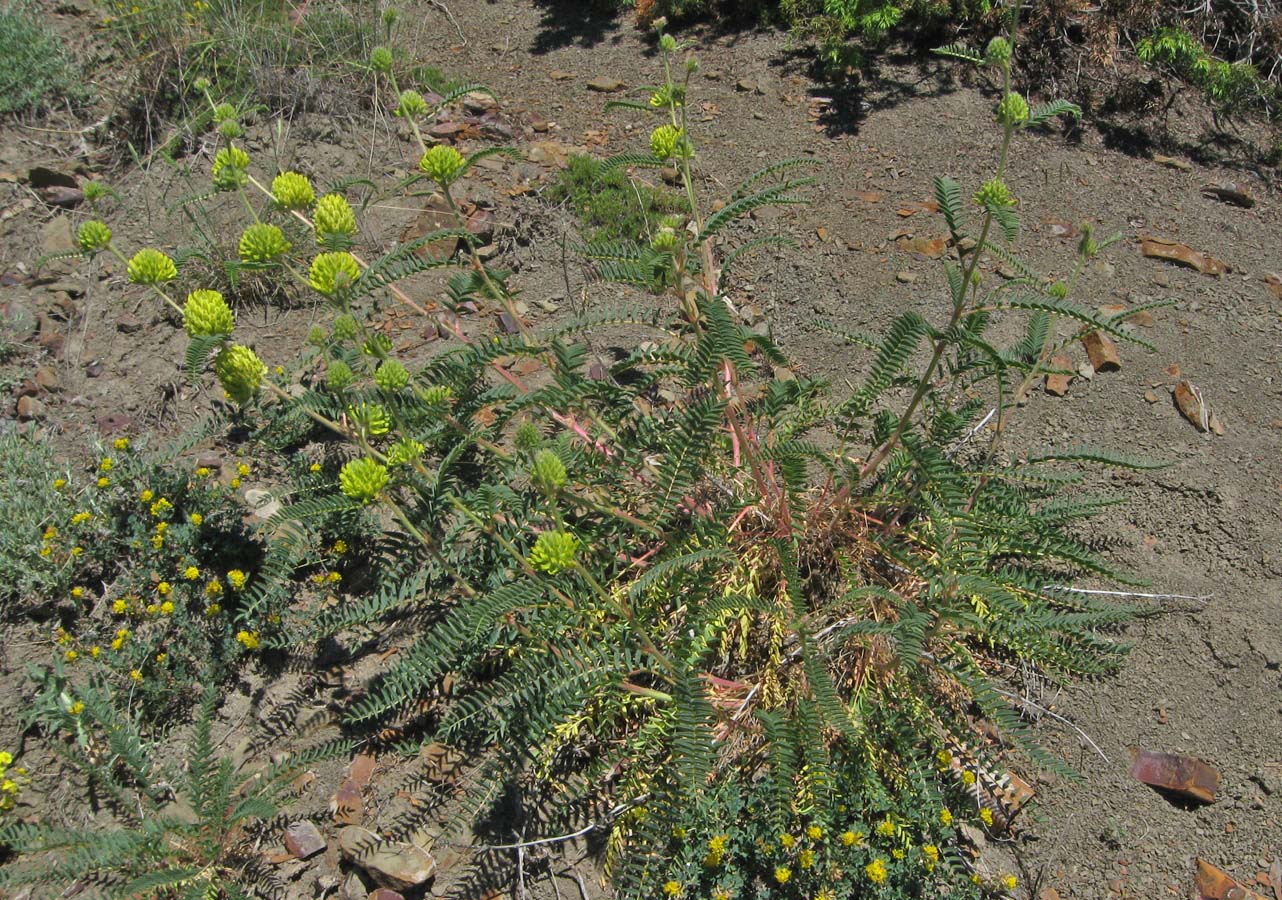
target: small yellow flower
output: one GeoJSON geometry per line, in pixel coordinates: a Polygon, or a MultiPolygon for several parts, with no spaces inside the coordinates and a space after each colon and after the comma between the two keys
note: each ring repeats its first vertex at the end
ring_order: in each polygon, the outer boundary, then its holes
{"type": "Polygon", "coordinates": [[[95,645],[90,648],[89,653],[92,659],[97,659],[102,651],[99,645],[95,645]]]}
{"type": "Polygon", "coordinates": [[[963,784],[970,786],[974,785],[976,780],[975,772],[968,770],[963,772],[962,777],[963,784]]]}
{"type": "Polygon", "coordinates": [[[129,439],[124,437],[114,439],[113,444],[114,449],[122,451],[129,449],[129,439]]]}
{"type": "Polygon", "coordinates": [[[728,835],[721,834],[715,836],[709,840],[709,850],[715,853],[724,853],[728,843],[728,835]]]}
{"type": "Polygon", "coordinates": [[[151,514],[155,517],[159,517],[172,509],[172,503],[162,496],[152,503],[150,508],[151,514]]]}
{"type": "Polygon", "coordinates": [[[893,837],[896,832],[896,827],[893,821],[888,817],[877,825],[876,831],[878,835],[886,837],[893,837]]]}
{"type": "Polygon", "coordinates": [[[333,583],[337,583],[341,582],[342,578],[342,574],[336,571],[331,571],[327,577],[328,582],[333,583]]]}
{"type": "Polygon", "coordinates": [[[154,497],[153,491],[149,489],[144,489],[140,495],[141,502],[147,503],[151,502],[154,497]]]}
{"type": "Polygon", "coordinates": [[[156,615],[159,611],[159,605],[154,603],[145,605],[144,611],[148,615],[156,615]]]}
{"type": "Polygon", "coordinates": [[[195,474],[199,477],[203,478],[207,477],[211,474],[211,470],[208,467],[202,466],[195,469],[195,474]]]}
{"type": "Polygon", "coordinates": [[[803,869],[808,869],[812,867],[815,859],[815,855],[813,850],[807,849],[801,851],[798,857],[799,866],[803,869]]]}
{"type": "Polygon", "coordinates": [[[945,826],[951,826],[953,819],[953,815],[949,809],[945,808],[941,808],[938,817],[941,824],[945,826]]]}
{"type": "Polygon", "coordinates": [[[79,511],[72,516],[71,521],[71,525],[78,525],[88,521],[93,518],[92,514],[86,511],[79,511]]]}
{"type": "Polygon", "coordinates": [[[248,650],[253,650],[257,648],[260,642],[257,633],[241,630],[236,634],[236,640],[248,650]]]}
{"type": "Polygon", "coordinates": [[[77,586],[72,588],[70,593],[72,597],[78,599],[83,597],[84,591],[82,587],[77,586]]]}
{"type": "Polygon", "coordinates": [[[312,463],[309,468],[309,471],[314,474],[318,473],[322,470],[322,466],[318,463],[312,463]]]}
{"type": "Polygon", "coordinates": [[[792,870],[786,866],[780,866],[775,869],[774,874],[775,880],[780,884],[786,884],[790,879],[792,875],[792,870]]]}
{"type": "Polygon", "coordinates": [[[663,894],[668,897],[677,897],[681,892],[681,884],[674,880],[670,880],[663,885],[663,894]]]}
{"type": "Polygon", "coordinates": [[[151,538],[151,544],[153,548],[158,550],[164,547],[164,538],[159,533],[151,538]]]}
{"type": "Polygon", "coordinates": [[[901,848],[896,848],[892,850],[892,856],[897,860],[901,860],[905,858],[906,854],[905,850],[901,848]]]}
{"type": "Polygon", "coordinates": [[[932,863],[937,863],[940,858],[940,852],[938,846],[931,844],[927,844],[922,846],[923,855],[932,863]]]}
{"type": "Polygon", "coordinates": [[[98,488],[102,489],[108,487],[110,484],[110,480],[107,476],[103,476],[98,478],[96,484],[98,488]]]}
{"type": "Polygon", "coordinates": [[[237,471],[238,475],[245,477],[250,475],[251,471],[250,467],[244,463],[240,463],[237,467],[237,471]]]}
{"type": "Polygon", "coordinates": [[[1014,890],[1018,883],[1017,877],[1012,874],[1007,874],[1002,877],[1001,882],[1004,889],[1009,892],[1014,890]]]}
{"type": "Polygon", "coordinates": [[[136,683],[142,682],[143,678],[143,674],[141,670],[137,669],[132,669],[129,674],[129,678],[136,683]]]}
{"type": "Polygon", "coordinates": [[[156,663],[160,664],[164,664],[167,660],[167,654],[163,652],[156,654],[155,659],[156,663]]]}
{"type": "Polygon", "coordinates": [[[217,603],[210,603],[205,610],[205,616],[212,617],[218,615],[221,611],[221,606],[217,603]]]}
{"type": "Polygon", "coordinates": [[[79,655],[76,650],[72,649],[65,652],[64,657],[65,661],[69,662],[73,662],[77,659],[79,655]]]}
{"type": "Polygon", "coordinates": [[[105,472],[110,471],[114,465],[114,461],[109,457],[105,457],[100,460],[99,470],[105,472]]]}
{"type": "Polygon", "coordinates": [[[84,548],[80,546],[74,546],[69,550],[70,554],[73,558],[78,557],[83,554],[84,548]]]}
{"type": "Polygon", "coordinates": [[[976,885],[980,885],[982,882],[980,875],[977,873],[972,873],[970,877],[971,882],[976,885]]]}
{"type": "Polygon", "coordinates": [[[234,490],[239,488],[241,484],[240,478],[237,477],[230,480],[229,484],[230,488],[234,490]]]}
{"type": "Polygon", "coordinates": [[[842,844],[847,847],[854,846],[862,841],[863,835],[851,830],[846,830],[840,837],[842,844]]]}
{"type": "Polygon", "coordinates": [[[341,539],[335,542],[332,548],[332,552],[337,555],[342,555],[346,553],[348,548],[347,544],[341,539]]]}
{"type": "Polygon", "coordinates": [[[239,590],[243,588],[246,582],[246,576],[244,572],[238,569],[234,569],[227,572],[227,580],[233,590],[239,590]]]}
{"type": "Polygon", "coordinates": [[[199,526],[203,524],[203,515],[199,513],[192,513],[190,517],[190,521],[193,526],[199,526]]]}
{"type": "Polygon", "coordinates": [[[986,826],[992,827],[994,823],[994,819],[992,811],[989,808],[985,807],[979,811],[979,816],[986,826]]]}
{"type": "Polygon", "coordinates": [[[124,638],[114,638],[109,647],[113,650],[120,650],[124,642],[124,638]]]}
{"type": "Polygon", "coordinates": [[[823,830],[821,826],[811,824],[807,829],[807,837],[816,841],[821,839],[823,835],[823,830]]]}
{"type": "Polygon", "coordinates": [[[183,573],[183,577],[187,580],[197,580],[200,576],[200,572],[198,568],[194,566],[188,566],[183,573]]]}
{"type": "Polygon", "coordinates": [[[71,636],[65,629],[60,627],[57,631],[57,637],[56,641],[60,646],[64,646],[70,643],[71,640],[71,636]]]}
{"type": "Polygon", "coordinates": [[[172,601],[164,601],[160,606],[160,614],[167,616],[172,614],[175,608],[172,601]]]}
{"type": "Polygon", "coordinates": [[[865,872],[868,878],[873,882],[879,884],[886,880],[888,872],[885,862],[879,858],[874,860],[865,867],[865,872]]]}
{"type": "Polygon", "coordinates": [[[53,488],[56,490],[60,490],[65,487],[67,483],[66,479],[60,478],[56,478],[52,483],[53,488]]]}
{"type": "Polygon", "coordinates": [[[206,596],[213,597],[220,596],[223,592],[223,585],[216,579],[209,582],[205,589],[206,596]]]}
{"type": "Polygon", "coordinates": [[[157,584],[156,589],[157,593],[163,596],[167,596],[172,592],[172,587],[168,581],[162,581],[157,584]]]}
{"type": "Polygon", "coordinates": [[[795,843],[795,839],[793,835],[785,833],[785,834],[780,835],[779,842],[782,848],[789,848],[793,847],[795,843]]]}
{"type": "Polygon", "coordinates": [[[73,716],[79,716],[84,710],[84,703],[81,701],[75,701],[69,706],[68,712],[73,716]]]}

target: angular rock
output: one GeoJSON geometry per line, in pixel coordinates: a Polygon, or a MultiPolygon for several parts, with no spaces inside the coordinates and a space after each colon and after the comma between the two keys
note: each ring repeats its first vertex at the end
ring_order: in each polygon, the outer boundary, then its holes
{"type": "Polygon", "coordinates": [[[330,801],[330,811],[335,823],[349,826],[359,824],[363,819],[363,800],[360,789],[352,779],[348,778],[342,784],[330,801]]]}
{"type": "Polygon", "coordinates": [[[1203,900],[1266,900],[1265,896],[1244,886],[1225,871],[1199,857],[1196,862],[1195,885],[1199,897],[1203,900]]]}
{"type": "Polygon", "coordinates": [[[405,900],[402,894],[388,888],[378,888],[369,894],[367,900],[405,900]]]}
{"type": "Polygon", "coordinates": [[[1177,384],[1173,390],[1172,394],[1175,404],[1182,415],[1201,432],[1210,431],[1210,410],[1204,399],[1201,390],[1191,382],[1184,380],[1177,384]]]}
{"type": "Polygon", "coordinates": [[[1213,197],[1227,203],[1244,208],[1253,208],[1256,201],[1250,190],[1244,186],[1233,183],[1226,184],[1207,185],[1202,188],[1203,194],[1213,197]]]}
{"type": "Polygon", "coordinates": [[[319,853],[326,849],[327,843],[314,823],[307,820],[301,820],[291,824],[286,830],[284,836],[284,843],[287,850],[295,857],[299,859],[306,859],[319,853]]]}
{"type": "Polygon", "coordinates": [[[23,396],[18,399],[16,406],[16,414],[19,419],[25,421],[30,421],[43,418],[45,414],[45,409],[44,405],[40,400],[33,396],[23,396]]]}
{"type": "Polygon", "coordinates": [[[1070,358],[1060,355],[1052,357],[1050,363],[1053,368],[1060,371],[1056,373],[1048,373],[1045,377],[1045,389],[1046,393],[1057,397],[1066,395],[1073,378],[1073,365],[1070,358]]]}
{"type": "Polygon", "coordinates": [[[1194,758],[1153,751],[1139,751],[1131,768],[1131,776],[1148,785],[1184,798],[1210,804],[1215,802],[1221,779],[1220,773],[1207,763],[1194,758]]]}
{"type": "Polygon", "coordinates": [[[407,891],[426,883],[434,874],[436,866],[434,859],[425,850],[409,844],[384,841],[372,832],[357,826],[348,826],[339,832],[339,846],[343,859],[363,869],[378,885],[400,891],[407,891]]]}
{"type": "Polygon", "coordinates": [[[1228,265],[1222,261],[1177,242],[1149,235],[1141,236],[1141,252],[1146,257],[1163,259],[1195,269],[1203,274],[1221,275],[1228,271],[1228,265]]]}
{"type": "Polygon", "coordinates": [[[1121,362],[1116,345],[1111,339],[1098,331],[1088,333],[1082,339],[1082,343],[1087,352],[1093,371],[1097,373],[1117,371],[1121,368],[1121,362]]]}

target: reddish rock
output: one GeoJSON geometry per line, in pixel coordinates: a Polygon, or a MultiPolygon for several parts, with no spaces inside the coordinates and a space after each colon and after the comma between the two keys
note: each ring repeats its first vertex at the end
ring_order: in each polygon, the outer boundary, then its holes
{"type": "Polygon", "coordinates": [[[1132,777],[1155,788],[1171,792],[1181,797],[1205,803],[1214,803],[1221,779],[1220,773],[1207,763],[1193,758],[1152,751],[1139,751],[1131,769],[1132,777]]]}
{"type": "Polygon", "coordinates": [[[405,900],[402,894],[389,888],[378,888],[369,894],[367,900],[405,900]]]}
{"type": "Polygon", "coordinates": [[[1242,885],[1226,872],[1203,859],[1198,858],[1196,862],[1195,884],[1200,900],[1266,900],[1265,896],[1242,885]]]}
{"type": "Polygon", "coordinates": [[[286,830],[284,836],[284,844],[289,853],[299,859],[306,859],[319,853],[326,849],[327,843],[317,827],[311,822],[307,820],[301,820],[291,824],[286,830]]]}

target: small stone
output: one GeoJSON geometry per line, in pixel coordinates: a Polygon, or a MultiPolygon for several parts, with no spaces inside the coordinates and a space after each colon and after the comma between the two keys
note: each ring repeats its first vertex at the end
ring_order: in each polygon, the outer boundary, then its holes
{"type": "Polygon", "coordinates": [[[344,859],[362,869],[381,886],[399,890],[410,890],[427,882],[435,872],[436,865],[434,859],[425,851],[415,845],[385,841],[369,830],[356,826],[347,826],[339,832],[339,848],[344,859]]]}
{"type": "Polygon", "coordinates": [[[284,836],[284,843],[287,850],[295,857],[299,859],[307,859],[326,849],[327,844],[316,825],[307,820],[301,820],[291,824],[286,830],[284,836]]]}
{"type": "Polygon", "coordinates": [[[896,280],[901,283],[906,284],[911,284],[915,283],[919,280],[919,276],[917,273],[906,271],[901,271],[896,273],[896,280]]]}
{"type": "Polygon", "coordinates": [[[1131,769],[1132,778],[1160,790],[1170,792],[1180,797],[1204,803],[1215,803],[1222,776],[1215,768],[1200,760],[1189,757],[1153,751],[1139,751],[1131,769]]]}
{"type": "Polygon", "coordinates": [[[378,888],[369,894],[367,900],[405,900],[402,894],[388,888],[378,888]]]}
{"type": "Polygon", "coordinates": [[[46,366],[42,366],[37,368],[34,374],[34,382],[46,391],[55,392],[61,389],[61,383],[59,375],[52,367],[46,366]]]}
{"type": "Polygon", "coordinates": [[[626,87],[625,83],[618,79],[604,76],[599,76],[588,81],[586,85],[589,91],[601,93],[612,93],[620,91],[626,87]]]}
{"type": "Polygon", "coordinates": [[[757,81],[750,79],[742,79],[737,81],[735,87],[737,91],[759,95],[765,94],[757,81]]]}
{"type": "Polygon", "coordinates": [[[118,318],[116,325],[117,330],[124,334],[134,334],[141,330],[144,326],[143,322],[137,317],[128,313],[126,313],[118,318]]]}
{"type": "Polygon", "coordinates": [[[1150,404],[1156,404],[1160,398],[1154,391],[1148,389],[1143,396],[1143,399],[1150,404]]]}
{"type": "Polygon", "coordinates": [[[575,78],[575,74],[574,73],[561,70],[554,70],[549,73],[549,79],[556,81],[565,81],[575,78]]]}

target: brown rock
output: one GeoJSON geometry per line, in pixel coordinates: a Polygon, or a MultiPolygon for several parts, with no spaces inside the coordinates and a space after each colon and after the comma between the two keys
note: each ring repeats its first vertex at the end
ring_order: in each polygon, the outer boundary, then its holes
{"type": "Polygon", "coordinates": [[[1222,261],[1177,242],[1154,236],[1146,235],[1141,237],[1141,252],[1146,257],[1163,259],[1195,269],[1203,274],[1221,275],[1228,271],[1228,265],[1222,261]]]}
{"type": "Polygon", "coordinates": [[[1186,380],[1177,384],[1172,393],[1175,404],[1182,415],[1201,432],[1210,431],[1210,410],[1204,399],[1200,388],[1186,380]]]}
{"type": "Polygon", "coordinates": [[[45,414],[45,408],[43,403],[38,399],[32,396],[23,396],[18,399],[16,406],[16,412],[17,416],[20,420],[27,421],[43,418],[45,414]]]}
{"type": "Polygon", "coordinates": [[[549,73],[549,78],[554,81],[565,81],[575,78],[575,74],[574,73],[562,70],[554,70],[549,73]]]}
{"type": "Polygon", "coordinates": [[[625,83],[618,79],[604,76],[599,76],[588,81],[586,85],[589,91],[604,93],[612,93],[620,91],[626,87],[625,83]]]}
{"type": "Polygon", "coordinates": [[[930,259],[936,259],[942,256],[947,248],[947,242],[946,238],[904,237],[897,240],[897,246],[903,251],[930,259]]]}
{"type": "Polygon", "coordinates": [[[366,829],[350,825],[339,832],[339,846],[343,859],[363,869],[378,885],[400,891],[407,891],[426,883],[434,874],[436,866],[434,859],[425,851],[411,844],[385,841],[366,829]]]}
{"type": "Polygon", "coordinates": [[[1056,372],[1047,373],[1045,377],[1045,392],[1053,396],[1065,396],[1074,377],[1072,360],[1060,354],[1052,358],[1050,362],[1051,366],[1056,372]]]}
{"type": "Polygon", "coordinates": [[[1282,277],[1276,273],[1267,273],[1264,277],[1264,281],[1275,298],[1282,300],[1282,277]]]}
{"type": "Polygon", "coordinates": [[[332,798],[330,804],[330,811],[336,824],[354,826],[363,820],[363,800],[360,789],[351,778],[345,780],[332,798]]]}
{"type": "Polygon", "coordinates": [[[55,392],[61,390],[61,382],[58,373],[51,366],[41,366],[35,370],[33,381],[40,387],[51,392],[55,392]]]}
{"type": "Polygon", "coordinates": [[[1116,371],[1121,368],[1121,362],[1116,345],[1110,338],[1100,332],[1096,331],[1089,333],[1082,338],[1082,342],[1087,352],[1092,368],[1096,373],[1116,371]]]}
{"type": "Polygon", "coordinates": [[[1176,158],[1155,154],[1152,158],[1154,162],[1167,167],[1183,171],[1192,171],[1192,164],[1187,161],[1176,158]]]}
{"type": "Polygon", "coordinates": [[[367,900],[404,900],[403,895],[396,891],[386,888],[378,888],[369,894],[367,900]]]}
{"type": "Polygon", "coordinates": [[[1220,773],[1216,769],[1204,762],[1190,757],[1151,751],[1139,751],[1131,768],[1132,777],[1155,788],[1171,792],[1181,797],[1205,803],[1214,803],[1221,779],[1220,773]]]}
{"type": "Polygon", "coordinates": [[[1242,885],[1225,871],[1201,858],[1196,860],[1195,884],[1199,897],[1203,900],[1266,900],[1263,895],[1242,885]]]}
{"type": "Polygon", "coordinates": [[[363,789],[369,784],[377,765],[377,758],[373,754],[365,753],[359,753],[353,759],[348,768],[347,776],[355,785],[359,789],[363,789]]]}
{"type": "Polygon", "coordinates": [[[306,859],[319,853],[326,849],[327,844],[316,825],[307,820],[301,820],[291,824],[286,830],[284,836],[284,843],[286,848],[292,856],[301,859],[306,859]]]}
{"type": "Polygon", "coordinates": [[[137,317],[129,313],[126,313],[118,318],[116,325],[118,331],[124,334],[135,334],[143,328],[143,322],[137,317]]]}
{"type": "Polygon", "coordinates": [[[1252,208],[1255,204],[1255,199],[1249,189],[1244,186],[1232,183],[1217,185],[1207,185],[1202,188],[1203,193],[1227,203],[1244,208],[1252,208]]]}

